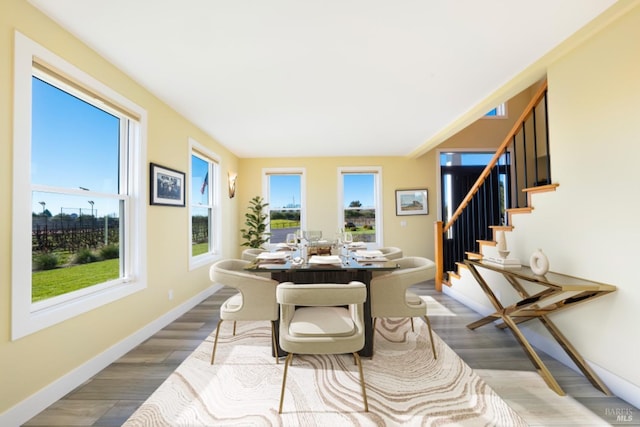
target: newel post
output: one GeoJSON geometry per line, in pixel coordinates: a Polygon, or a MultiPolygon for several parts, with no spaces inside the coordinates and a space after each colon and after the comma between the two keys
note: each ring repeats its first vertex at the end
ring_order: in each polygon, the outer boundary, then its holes
{"type": "Polygon", "coordinates": [[[442,292],[443,274],[443,221],[435,221],[434,224],[435,257],[434,261],[436,265],[435,286],[436,291],[442,292]]]}

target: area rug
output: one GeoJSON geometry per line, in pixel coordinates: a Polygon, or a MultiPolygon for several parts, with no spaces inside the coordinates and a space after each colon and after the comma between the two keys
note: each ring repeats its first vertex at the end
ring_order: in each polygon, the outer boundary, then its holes
{"type": "Polygon", "coordinates": [[[170,376],[126,422],[125,426],[420,426],[526,426],[525,421],[513,410],[434,333],[437,359],[433,358],[425,322],[416,319],[413,333],[407,319],[381,319],[377,324],[374,346],[375,354],[371,359],[362,359],[370,412],[364,412],[357,368],[351,356],[296,356],[289,370],[282,414],[277,414],[284,363],[276,364],[271,355],[269,322],[238,322],[236,337],[231,334],[232,322],[223,323],[214,366],[210,365],[213,335],[206,339],[170,376]]]}

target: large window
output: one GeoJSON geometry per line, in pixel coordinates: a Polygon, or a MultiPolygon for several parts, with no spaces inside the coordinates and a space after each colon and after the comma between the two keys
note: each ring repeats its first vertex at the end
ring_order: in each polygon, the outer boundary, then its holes
{"type": "Polygon", "coordinates": [[[339,215],[339,221],[343,226],[345,230],[352,233],[354,241],[364,242],[372,246],[382,246],[382,242],[381,169],[377,167],[368,167],[364,168],[339,168],[339,187],[340,200],[342,208],[339,215]]]}
{"type": "Polygon", "coordinates": [[[213,154],[194,140],[190,140],[191,152],[189,205],[191,221],[190,226],[190,237],[191,241],[190,250],[191,267],[195,268],[210,263],[219,252],[220,239],[219,188],[219,159],[213,154]]]}
{"type": "Polygon", "coordinates": [[[12,334],[14,339],[114,300],[144,287],[143,226],[144,211],[142,161],[145,111],[20,34],[16,32],[13,233],[12,334]]]}
{"type": "Polygon", "coordinates": [[[285,242],[286,234],[301,228],[304,229],[305,220],[304,183],[304,170],[296,169],[265,169],[263,172],[264,194],[265,202],[268,203],[270,243],[275,244],[285,242]]]}

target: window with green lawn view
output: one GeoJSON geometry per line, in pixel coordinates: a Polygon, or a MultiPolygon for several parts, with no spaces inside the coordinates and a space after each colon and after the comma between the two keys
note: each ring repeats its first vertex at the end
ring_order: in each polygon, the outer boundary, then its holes
{"type": "Polygon", "coordinates": [[[303,189],[304,175],[303,171],[295,170],[271,170],[266,172],[265,180],[267,188],[265,202],[269,204],[268,208],[269,214],[269,232],[271,233],[269,241],[272,244],[285,243],[287,233],[293,233],[302,227],[304,216],[303,189]]]}
{"type": "Polygon", "coordinates": [[[369,244],[381,245],[381,228],[382,224],[380,203],[381,199],[380,191],[381,169],[376,167],[370,168],[343,168],[339,170],[340,178],[341,209],[340,220],[345,232],[350,232],[354,242],[365,242],[369,244]]]}
{"type": "Polygon", "coordinates": [[[191,256],[193,261],[200,259],[204,261],[218,252],[216,242],[217,233],[215,225],[218,218],[217,200],[218,196],[217,191],[219,179],[219,168],[218,161],[210,154],[206,154],[205,148],[198,145],[195,141],[191,141],[192,146],[191,155],[190,203],[191,221],[191,256]]]}
{"type": "Polygon", "coordinates": [[[31,146],[32,224],[32,301],[36,302],[123,278],[125,267],[120,245],[124,235],[123,219],[129,202],[125,188],[126,174],[122,167],[126,158],[131,119],[112,109],[99,105],[88,95],[36,66],[32,80],[32,135],[31,146]]]}
{"type": "Polygon", "coordinates": [[[12,266],[12,339],[18,338],[141,290],[146,286],[144,248],[146,205],[143,128],[146,123],[146,112],[108,87],[16,31],[14,82],[14,134],[12,266]]]}

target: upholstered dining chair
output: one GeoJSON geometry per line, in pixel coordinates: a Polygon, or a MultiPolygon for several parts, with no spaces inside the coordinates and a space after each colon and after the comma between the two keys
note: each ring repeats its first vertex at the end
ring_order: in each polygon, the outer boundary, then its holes
{"type": "Polygon", "coordinates": [[[279,409],[280,414],[282,410],[288,370],[294,354],[337,354],[352,353],[359,371],[361,388],[364,404],[364,411],[369,412],[362,366],[358,353],[364,346],[364,312],[363,305],[366,299],[366,287],[363,283],[354,281],[348,284],[294,284],[288,281],[277,286],[277,300],[280,305],[280,318],[279,339],[280,347],[288,353],[285,362],[279,409]]]}
{"type": "MultiPolygon", "coordinates": [[[[276,300],[276,287],[279,283],[272,279],[248,273],[243,270],[251,262],[243,260],[228,259],[215,262],[210,269],[210,279],[214,282],[237,289],[239,292],[226,300],[220,307],[220,319],[217,325],[211,359],[213,365],[221,324],[226,320],[234,320],[233,336],[236,332],[236,321],[271,321],[272,348],[276,348],[275,333],[275,322],[278,318],[278,306],[276,300]]],[[[279,359],[276,355],[276,364],[279,359]]]]}
{"type": "Polygon", "coordinates": [[[427,304],[417,295],[407,289],[411,286],[435,277],[435,263],[427,258],[419,257],[405,257],[395,260],[399,268],[390,272],[374,276],[371,281],[370,286],[371,314],[372,313],[374,334],[377,318],[398,317],[410,317],[412,330],[414,331],[413,317],[422,317],[427,323],[433,355],[437,358],[430,321],[427,315],[427,304]]]}
{"type": "Polygon", "coordinates": [[[266,249],[256,248],[246,248],[248,249],[244,249],[241,255],[241,259],[243,260],[250,261],[254,261],[259,254],[266,251],[264,250],[266,249]]]}
{"type": "Polygon", "coordinates": [[[391,260],[398,259],[403,257],[403,252],[400,248],[396,247],[383,247],[378,249],[382,254],[385,257],[389,260],[391,260]]]}

